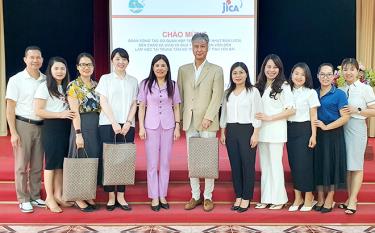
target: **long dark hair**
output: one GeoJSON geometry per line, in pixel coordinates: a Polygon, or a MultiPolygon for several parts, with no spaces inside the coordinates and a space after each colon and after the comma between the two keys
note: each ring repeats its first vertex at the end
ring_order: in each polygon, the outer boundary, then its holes
{"type": "Polygon", "coordinates": [[[69,84],[70,78],[67,63],[65,59],[60,57],[51,57],[49,61],[46,71],[46,82],[48,91],[51,97],[55,97],[59,98],[62,96],[66,96],[58,91],[57,81],[53,78],[51,68],[52,70],[52,67],[55,63],[60,62],[64,64],[66,69],[66,74],[61,84],[62,85],[63,93],[66,93],[68,82],[69,84]]]}
{"type": "Polygon", "coordinates": [[[282,92],[282,88],[281,87],[286,81],[283,64],[279,56],[275,54],[268,54],[270,55],[266,56],[262,64],[260,72],[257,78],[257,82],[255,86],[259,91],[262,97],[266,88],[267,78],[265,74],[265,69],[266,63],[270,60],[272,60],[279,69],[279,72],[272,83],[271,86],[270,98],[274,98],[276,101],[276,96],[277,94],[282,92]]]}
{"type": "Polygon", "coordinates": [[[175,85],[173,80],[172,82],[171,76],[170,65],[168,59],[165,55],[161,54],[157,54],[153,59],[151,63],[151,66],[149,76],[144,80],[146,89],[146,85],[149,90],[151,94],[152,92],[152,86],[155,81],[156,83],[156,76],[153,70],[153,66],[160,60],[163,60],[167,65],[168,70],[166,76],[166,80],[168,97],[171,99],[174,93],[174,87],[175,85]]]}
{"type": "Polygon", "coordinates": [[[300,63],[295,64],[292,69],[289,78],[289,83],[292,89],[294,86],[294,84],[292,80],[292,75],[294,71],[296,68],[300,68],[303,70],[305,78],[305,81],[303,85],[305,87],[311,89],[313,88],[313,84],[311,72],[308,65],[307,64],[303,62],[298,62],[300,63]]]}
{"type": "Polygon", "coordinates": [[[241,67],[245,72],[246,74],[245,85],[246,91],[251,91],[251,90],[253,86],[250,81],[250,78],[248,69],[245,63],[241,62],[236,62],[231,66],[230,73],[230,85],[228,89],[225,91],[227,92],[226,96],[226,100],[228,100],[231,93],[232,92],[233,92],[236,87],[236,84],[233,82],[232,75],[233,70],[237,68],[237,67],[241,67]]]}

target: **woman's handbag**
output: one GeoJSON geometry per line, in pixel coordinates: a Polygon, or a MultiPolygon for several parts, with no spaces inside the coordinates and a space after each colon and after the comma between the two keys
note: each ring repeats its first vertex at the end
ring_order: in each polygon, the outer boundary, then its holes
{"type": "Polygon", "coordinates": [[[135,173],[136,151],[136,145],[133,143],[116,143],[116,139],[113,144],[107,143],[103,143],[103,185],[133,185],[135,181],[135,173]]]}
{"type": "Polygon", "coordinates": [[[83,149],[85,156],[84,158],[79,158],[77,149],[75,154],[71,157],[64,158],[63,173],[63,194],[62,198],[66,201],[87,200],[95,199],[96,197],[97,182],[98,164],[98,158],[89,158],[86,153],[85,149],[83,149]]]}
{"type": "Polygon", "coordinates": [[[218,143],[218,139],[216,137],[214,138],[192,137],[188,139],[189,141],[188,149],[189,149],[188,162],[189,178],[211,178],[218,179],[219,175],[218,143]]]}

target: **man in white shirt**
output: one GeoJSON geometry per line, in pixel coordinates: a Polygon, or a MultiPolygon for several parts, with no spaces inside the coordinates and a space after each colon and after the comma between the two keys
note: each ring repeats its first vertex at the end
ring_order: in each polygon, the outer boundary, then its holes
{"type": "MultiPolygon", "coordinates": [[[[193,63],[186,64],[180,67],[178,73],[178,85],[182,101],[181,106],[183,122],[183,128],[186,132],[187,142],[190,137],[197,137],[212,138],[216,137],[216,133],[219,128],[219,110],[224,90],[223,71],[221,67],[211,63],[206,60],[208,49],[209,39],[207,34],[203,33],[196,33],[192,39],[192,50],[195,58],[193,63]]],[[[198,205],[203,204],[200,195],[199,178],[190,178],[190,182],[192,190],[192,198],[185,206],[186,211],[193,209],[198,205]]],[[[205,178],[204,200],[203,207],[205,211],[211,211],[214,207],[212,200],[212,194],[214,187],[214,179],[205,178]]]]}
{"type": "Polygon", "coordinates": [[[44,153],[42,148],[41,137],[41,126],[44,122],[34,113],[34,94],[38,87],[45,79],[45,75],[40,72],[43,61],[40,47],[30,46],[26,48],[24,60],[26,68],[9,79],[6,94],[6,100],[7,106],[6,111],[6,115],[11,135],[11,142],[15,158],[15,182],[17,197],[19,203],[19,207],[21,211],[26,213],[33,212],[33,206],[44,207],[46,203],[40,198],[41,180],[41,174],[43,167],[43,157],[44,153]]]}

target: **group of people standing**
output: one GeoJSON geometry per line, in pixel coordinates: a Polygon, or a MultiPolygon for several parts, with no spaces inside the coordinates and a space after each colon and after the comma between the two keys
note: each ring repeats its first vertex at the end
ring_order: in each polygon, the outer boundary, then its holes
{"type": "MultiPolygon", "coordinates": [[[[235,62],[230,69],[230,86],[224,92],[224,77],[222,68],[207,61],[209,39],[206,33],[196,33],[192,39],[193,63],[180,66],[176,83],[172,79],[169,61],[165,55],[159,54],[152,59],[149,75],[138,85],[137,79],[125,72],[130,60],[126,50],[117,47],[111,54],[112,72],[101,77],[98,84],[92,77],[95,65],[94,57],[87,53],[79,54],[76,61],[77,77],[71,83],[66,60],[60,57],[53,57],[49,61],[45,75],[40,72],[43,60],[40,48],[33,46],[26,48],[24,60],[27,68],[9,79],[6,95],[7,103],[7,116],[15,158],[15,182],[19,207],[22,212],[33,212],[33,206],[47,207],[53,212],[62,212],[62,207],[76,205],[81,211],[90,212],[99,208],[94,200],[80,200],[70,203],[62,199],[62,189],[63,159],[68,155],[77,154],[99,159],[98,185],[102,179],[102,165],[103,143],[123,142],[134,143],[135,133],[135,118],[138,104],[139,137],[146,142],[148,196],[151,200],[151,210],[170,209],[167,198],[173,141],[179,139],[181,126],[186,133],[187,144],[191,137],[215,138],[217,132],[221,127],[220,142],[226,145],[231,166],[235,200],[230,210],[241,212],[248,210],[254,191],[256,150],[259,146],[261,171],[261,201],[254,208],[281,209],[288,201],[284,181],[284,172],[282,159],[285,142],[293,179],[295,198],[288,211],[309,211],[313,209],[325,213],[330,212],[334,205],[334,193],[337,188],[348,188],[348,200],[338,206],[348,214],[356,213],[357,197],[363,178],[363,159],[367,142],[366,117],[375,116],[375,96],[371,88],[358,80],[359,65],[355,59],[344,59],[342,65],[346,86],[339,89],[332,85],[334,68],[327,62],[319,67],[317,75],[320,82],[320,88],[313,90],[313,79],[309,67],[304,63],[298,63],[293,67],[289,79],[285,77],[282,61],[277,55],[271,54],[264,59],[255,85],[251,85],[248,67],[242,62],[235,62]],[[40,198],[41,176],[44,158],[45,163],[44,170],[45,202],[40,198]],[[317,201],[314,200],[313,191],[318,191],[317,201]]],[[[188,211],[202,204],[205,211],[210,211],[215,207],[211,197],[214,189],[214,179],[205,178],[203,199],[198,178],[190,178],[192,198],[184,207],[188,211]]],[[[125,200],[125,185],[103,187],[108,194],[107,211],[119,208],[129,212],[132,208],[125,200]]]]}

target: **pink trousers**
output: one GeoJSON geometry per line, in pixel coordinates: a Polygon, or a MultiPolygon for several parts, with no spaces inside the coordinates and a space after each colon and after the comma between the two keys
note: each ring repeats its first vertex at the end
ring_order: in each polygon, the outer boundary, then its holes
{"type": "Polygon", "coordinates": [[[146,129],[146,138],[145,142],[147,162],[147,177],[148,193],[148,197],[152,199],[163,198],[167,197],[167,192],[168,188],[170,171],[170,162],[172,150],[174,128],[170,129],[163,129],[160,124],[157,129],[146,129]]]}

